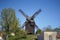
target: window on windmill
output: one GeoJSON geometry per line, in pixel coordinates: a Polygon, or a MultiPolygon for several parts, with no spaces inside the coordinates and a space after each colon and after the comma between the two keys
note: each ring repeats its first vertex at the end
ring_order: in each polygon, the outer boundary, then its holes
{"type": "Polygon", "coordinates": [[[52,40],[52,36],[50,34],[49,36],[49,40],[52,40]]]}

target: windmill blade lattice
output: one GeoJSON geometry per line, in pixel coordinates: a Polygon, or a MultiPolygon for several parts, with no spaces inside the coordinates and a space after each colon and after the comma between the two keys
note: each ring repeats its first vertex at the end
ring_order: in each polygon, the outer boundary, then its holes
{"type": "Polygon", "coordinates": [[[28,17],[20,8],[19,10],[23,16],[27,18],[28,17]]]}
{"type": "Polygon", "coordinates": [[[41,9],[38,10],[38,11],[33,14],[32,18],[35,18],[41,11],[41,9]]]}

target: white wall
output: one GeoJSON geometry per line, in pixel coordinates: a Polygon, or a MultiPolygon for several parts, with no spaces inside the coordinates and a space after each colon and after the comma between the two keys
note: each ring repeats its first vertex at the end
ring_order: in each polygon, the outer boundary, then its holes
{"type": "Polygon", "coordinates": [[[52,40],[56,40],[56,38],[57,32],[44,32],[44,40],[49,40],[49,36],[52,36],[52,40]]]}

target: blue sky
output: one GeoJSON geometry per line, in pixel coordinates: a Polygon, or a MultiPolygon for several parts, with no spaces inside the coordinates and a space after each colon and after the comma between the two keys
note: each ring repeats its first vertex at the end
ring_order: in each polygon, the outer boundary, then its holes
{"type": "Polygon", "coordinates": [[[18,17],[21,23],[22,26],[23,22],[24,24],[25,18],[23,15],[22,16],[18,10],[21,9],[28,15],[31,16],[39,9],[43,10],[42,11],[39,15],[37,15],[35,19],[35,23],[37,24],[40,29],[44,29],[42,28],[49,26],[47,25],[51,25],[53,29],[54,28],[60,26],[60,0],[0,0],[0,11],[1,13],[2,9],[7,8],[13,8],[16,12],[17,19],[18,17]]]}

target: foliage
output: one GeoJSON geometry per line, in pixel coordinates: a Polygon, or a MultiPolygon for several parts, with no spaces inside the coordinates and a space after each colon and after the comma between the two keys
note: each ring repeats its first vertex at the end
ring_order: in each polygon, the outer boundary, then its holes
{"type": "Polygon", "coordinates": [[[26,40],[35,40],[35,36],[33,35],[27,35],[27,36],[26,40]]]}
{"type": "Polygon", "coordinates": [[[55,31],[60,31],[60,27],[58,27],[53,30],[55,31]]]}
{"type": "Polygon", "coordinates": [[[1,32],[3,33],[3,36],[2,36],[4,40],[6,40],[6,32],[5,31],[1,32]]]}
{"type": "Polygon", "coordinates": [[[25,39],[27,34],[24,30],[19,30],[21,31],[17,32],[15,36],[17,37],[15,38],[19,40],[20,39],[25,39]]]}
{"type": "Polygon", "coordinates": [[[34,40],[36,36],[32,35],[27,35],[26,31],[24,30],[20,30],[19,33],[18,31],[16,35],[15,33],[15,36],[10,35],[9,40],[34,40]]]}
{"type": "Polygon", "coordinates": [[[8,40],[34,40],[35,36],[33,35],[27,35],[27,32],[25,30],[21,30],[21,28],[19,26],[19,22],[16,16],[15,10],[11,8],[5,8],[7,9],[3,9],[1,13],[1,17],[0,22],[3,30],[2,34],[3,32],[3,36],[4,40],[6,40],[6,36],[8,32],[8,40]],[[12,33],[16,34],[13,36],[10,34],[12,33]]]}
{"type": "Polygon", "coordinates": [[[60,26],[56,28],[54,28],[54,31],[56,31],[58,35],[59,33],[60,35],[60,26]]]}
{"type": "Polygon", "coordinates": [[[42,30],[38,29],[36,32],[36,34],[41,34],[42,32],[42,30]]]}
{"type": "Polygon", "coordinates": [[[11,8],[5,8],[7,9],[3,9],[1,13],[1,25],[3,29],[4,32],[5,30],[6,34],[5,35],[8,33],[13,32],[15,33],[16,32],[19,30],[19,23],[17,17],[16,19],[16,15],[15,10],[14,10],[11,8]],[[17,31],[17,29],[18,29],[18,30],[17,31]]]}
{"type": "Polygon", "coordinates": [[[8,31],[8,27],[10,31],[11,30],[14,31],[11,29],[15,29],[13,28],[19,26],[17,25],[18,23],[17,19],[15,14],[17,14],[14,12],[16,11],[11,8],[5,8],[7,9],[3,9],[1,13],[1,26],[6,30],[4,31],[8,31]]]}
{"type": "Polygon", "coordinates": [[[52,25],[49,25],[43,29],[46,29],[43,31],[53,31],[52,27],[50,26],[52,25]]]}

